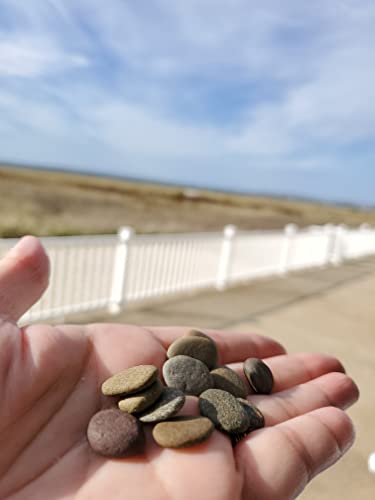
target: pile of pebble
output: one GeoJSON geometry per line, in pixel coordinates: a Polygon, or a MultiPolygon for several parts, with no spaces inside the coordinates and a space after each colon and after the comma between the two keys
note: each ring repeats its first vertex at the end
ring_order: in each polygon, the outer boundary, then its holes
{"type": "Polygon", "coordinates": [[[87,436],[91,447],[99,454],[110,457],[122,457],[131,456],[142,452],[145,442],[143,424],[156,424],[152,431],[153,438],[159,446],[169,448],[180,448],[192,446],[206,440],[216,428],[230,437],[233,445],[250,432],[264,426],[264,417],[258,408],[246,399],[251,389],[254,393],[268,394],[272,391],[273,377],[269,367],[259,359],[249,358],[243,363],[243,369],[250,388],[234,370],[226,366],[218,366],[218,353],[216,344],[209,336],[197,330],[193,330],[171,344],[167,352],[168,359],[163,366],[163,376],[166,387],[158,377],[158,368],[152,365],[144,365],[134,366],[112,376],[102,384],[102,392],[105,396],[116,397],[118,401],[118,408],[112,408],[100,411],[93,416],[88,425],[87,436]],[[175,416],[185,404],[185,395],[199,396],[199,408],[201,416],[175,416]]]}

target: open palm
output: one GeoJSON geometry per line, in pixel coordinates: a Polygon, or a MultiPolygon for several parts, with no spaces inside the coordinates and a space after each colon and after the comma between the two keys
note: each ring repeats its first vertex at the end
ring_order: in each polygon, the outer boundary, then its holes
{"type": "MultiPolygon", "coordinates": [[[[250,396],[265,415],[266,427],[249,435],[233,449],[228,438],[216,431],[204,444],[181,450],[161,449],[153,442],[149,428],[145,453],[133,458],[111,460],[94,454],[87,443],[86,432],[88,421],[95,412],[111,403],[100,395],[101,382],[111,374],[136,364],[154,364],[160,368],[165,360],[168,345],[185,332],[186,328],[146,328],[107,324],[53,327],[45,325],[36,325],[19,329],[14,323],[39,297],[47,284],[48,262],[43,250],[36,239],[27,236],[0,264],[0,498],[38,500],[59,498],[94,499],[227,499],[286,499],[296,497],[311,478],[339,459],[352,443],[354,434],[351,422],[342,410],[357,399],[358,391],[354,383],[344,374],[341,364],[333,358],[316,354],[287,355],[282,347],[273,340],[252,334],[207,331],[218,344],[222,363],[228,364],[240,373],[241,361],[251,356],[265,358],[275,376],[275,388],[272,396],[250,396]]],[[[182,412],[197,413],[196,399],[190,396],[182,412]]]]}

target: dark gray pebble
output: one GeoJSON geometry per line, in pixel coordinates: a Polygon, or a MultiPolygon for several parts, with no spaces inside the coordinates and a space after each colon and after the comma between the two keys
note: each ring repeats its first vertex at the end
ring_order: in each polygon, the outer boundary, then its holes
{"type": "Polygon", "coordinates": [[[150,407],[141,414],[139,416],[140,421],[146,423],[159,422],[167,419],[175,415],[183,406],[185,402],[185,396],[183,392],[175,388],[165,387],[162,392],[160,398],[150,407]]]}
{"type": "Polygon", "coordinates": [[[177,355],[166,361],[163,366],[163,376],[167,386],[179,389],[186,394],[193,395],[197,395],[209,388],[213,387],[212,378],[206,365],[200,360],[184,355],[177,355]]]}
{"type": "Polygon", "coordinates": [[[216,427],[221,430],[231,434],[237,434],[245,432],[248,428],[250,423],[247,413],[241,404],[233,395],[226,391],[219,389],[208,389],[199,396],[199,403],[200,413],[204,416],[210,418],[216,427]]]}
{"type": "Polygon", "coordinates": [[[274,381],[272,373],[269,367],[261,360],[257,358],[248,358],[243,365],[243,369],[246,377],[255,393],[264,394],[270,394],[272,391],[274,381]]]}
{"type": "Polygon", "coordinates": [[[144,445],[144,436],[143,429],[139,421],[133,416],[118,409],[108,409],[97,412],[90,420],[87,431],[87,437],[91,447],[94,451],[103,456],[116,458],[132,456],[142,452],[144,445]]]}

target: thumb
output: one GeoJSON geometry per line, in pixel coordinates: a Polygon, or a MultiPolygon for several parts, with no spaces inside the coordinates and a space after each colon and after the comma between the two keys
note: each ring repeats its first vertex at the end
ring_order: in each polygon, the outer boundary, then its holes
{"type": "Polygon", "coordinates": [[[37,238],[30,236],[25,236],[0,261],[0,317],[4,319],[9,319],[13,321],[17,321],[41,296],[45,290],[48,284],[49,272],[49,260],[42,245],[37,238]]]}

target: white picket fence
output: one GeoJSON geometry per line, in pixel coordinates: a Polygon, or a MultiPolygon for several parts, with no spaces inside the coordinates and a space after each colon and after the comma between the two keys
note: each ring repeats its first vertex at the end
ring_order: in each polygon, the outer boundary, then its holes
{"type": "MultiPolygon", "coordinates": [[[[375,229],[364,224],[357,229],[349,229],[344,226],[313,226],[299,231],[295,225],[289,225],[282,231],[239,231],[233,226],[226,226],[223,232],[201,233],[135,235],[130,227],[121,228],[116,235],[53,237],[41,238],[51,260],[51,275],[50,284],[44,295],[21,319],[21,323],[57,318],[61,321],[66,316],[76,313],[106,309],[114,313],[130,304],[158,297],[211,288],[223,289],[239,282],[272,275],[283,274],[294,270],[331,264],[338,265],[345,259],[360,258],[375,253],[375,229]]],[[[17,241],[10,239],[0,239],[0,257],[17,241]]]]}

